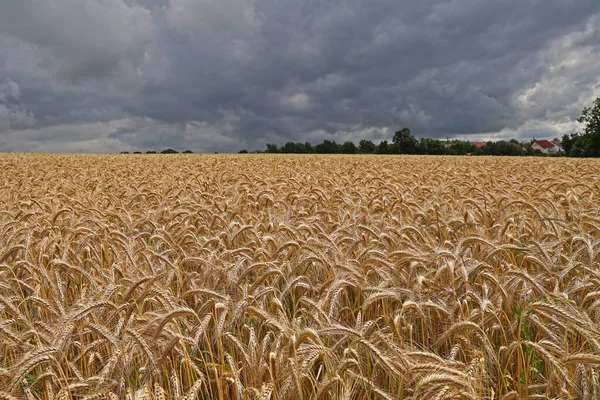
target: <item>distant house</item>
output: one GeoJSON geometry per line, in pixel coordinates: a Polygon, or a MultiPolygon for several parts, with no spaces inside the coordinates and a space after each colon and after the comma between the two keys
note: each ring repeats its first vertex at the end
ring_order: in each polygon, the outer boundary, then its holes
{"type": "Polygon", "coordinates": [[[486,142],[470,142],[472,145],[479,149],[480,148],[484,147],[486,144],[486,142]]]}
{"type": "Polygon", "coordinates": [[[557,138],[556,138],[551,141],[551,142],[557,146],[559,147],[558,151],[563,151],[563,146],[561,141],[557,138]]]}
{"type": "Polygon", "coordinates": [[[545,154],[551,154],[556,153],[562,151],[562,145],[557,144],[553,141],[543,140],[536,140],[531,144],[531,148],[535,150],[538,150],[545,154]]]}

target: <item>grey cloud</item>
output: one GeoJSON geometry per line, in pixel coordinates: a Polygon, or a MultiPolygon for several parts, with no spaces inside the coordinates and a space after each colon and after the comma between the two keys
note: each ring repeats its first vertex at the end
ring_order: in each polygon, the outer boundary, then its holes
{"type": "Polygon", "coordinates": [[[5,101],[9,99],[19,99],[21,94],[19,86],[17,83],[7,78],[4,82],[0,83],[0,101],[5,101]]]}
{"type": "Polygon", "coordinates": [[[137,5],[128,6],[121,0],[87,1],[71,0],[50,1],[32,0],[8,0],[0,6],[0,34],[15,37],[37,47],[50,68],[55,70],[59,77],[69,83],[78,83],[81,79],[111,77],[121,74],[130,73],[142,62],[146,45],[151,42],[154,31],[151,15],[147,9],[137,5]]]}
{"type": "Polygon", "coordinates": [[[29,111],[23,108],[19,101],[21,96],[21,92],[18,84],[10,79],[6,79],[4,82],[0,82],[0,132],[4,130],[25,127],[29,127],[35,124],[35,116],[29,111]]]}
{"type": "Polygon", "coordinates": [[[263,148],[266,142],[339,140],[390,139],[394,130],[408,125],[417,135],[433,137],[501,137],[569,133],[578,128],[573,119],[600,93],[597,66],[600,62],[600,4],[595,0],[511,0],[488,2],[472,0],[374,1],[264,0],[54,0],[8,0],[0,4],[0,80],[14,82],[21,92],[18,99],[0,101],[0,125],[1,149],[29,149],[39,137],[71,142],[72,148],[106,151],[120,146],[129,150],[171,147],[210,151],[234,151],[240,148],[263,148]],[[66,127],[90,128],[98,137],[93,141],[88,135],[66,127]],[[28,123],[7,123],[10,118],[28,123]],[[27,136],[17,135],[26,128],[27,136]]]}

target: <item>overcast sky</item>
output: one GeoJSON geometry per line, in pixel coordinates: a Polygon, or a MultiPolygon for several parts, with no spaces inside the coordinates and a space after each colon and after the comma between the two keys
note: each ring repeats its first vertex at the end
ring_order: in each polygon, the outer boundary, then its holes
{"type": "Polygon", "coordinates": [[[172,148],[207,152],[264,149],[266,142],[307,141],[372,139],[376,142],[393,137],[393,132],[407,126],[419,137],[486,139],[512,138],[551,138],[579,130],[575,118],[600,95],[600,0],[0,0],[0,151],[115,152],[172,148]]]}

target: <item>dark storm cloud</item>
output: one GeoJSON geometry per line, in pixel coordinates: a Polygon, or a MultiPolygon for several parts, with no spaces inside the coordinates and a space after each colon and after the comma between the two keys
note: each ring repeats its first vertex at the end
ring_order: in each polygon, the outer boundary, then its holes
{"type": "Polygon", "coordinates": [[[143,150],[166,147],[191,148],[197,151],[233,151],[243,148],[263,148],[266,142],[373,139],[390,138],[395,130],[408,125],[417,135],[432,137],[552,137],[577,130],[576,117],[600,92],[596,66],[600,61],[600,2],[588,0],[423,1],[359,0],[89,0],[5,0],[0,5],[0,149],[7,150],[90,151],[143,150]]]}

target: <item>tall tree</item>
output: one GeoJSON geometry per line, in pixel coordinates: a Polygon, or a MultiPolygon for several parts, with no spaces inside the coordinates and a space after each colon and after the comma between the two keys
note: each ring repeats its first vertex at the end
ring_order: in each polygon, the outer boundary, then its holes
{"type": "Polygon", "coordinates": [[[341,153],[346,154],[354,154],[358,152],[358,149],[355,144],[351,141],[345,141],[341,146],[341,153]]]}
{"type": "Polygon", "coordinates": [[[564,151],[567,156],[572,156],[571,152],[573,147],[575,143],[579,138],[579,136],[577,133],[569,135],[567,134],[563,135],[562,140],[562,146],[564,151]]]}
{"type": "Polygon", "coordinates": [[[326,139],[320,144],[317,144],[315,147],[317,153],[324,154],[333,154],[338,152],[338,145],[335,141],[331,141],[326,139]]]}
{"type": "Polygon", "coordinates": [[[396,131],[392,140],[395,146],[394,152],[405,154],[414,154],[418,152],[418,148],[419,144],[418,140],[413,136],[409,128],[406,127],[399,131],[396,131]]]}
{"type": "Polygon", "coordinates": [[[279,150],[278,149],[277,145],[272,143],[267,143],[267,148],[266,152],[269,153],[278,153],[279,150]]]}
{"type": "Polygon", "coordinates": [[[578,118],[578,122],[584,124],[584,129],[582,135],[582,143],[585,156],[596,157],[600,157],[600,97],[594,101],[593,107],[588,107],[584,108],[580,117],[578,118]]]}
{"type": "Polygon", "coordinates": [[[366,154],[371,154],[375,152],[375,151],[376,146],[375,145],[372,141],[363,139],[359,141],[359,149],[361,153],[366,154]]]}
{"type": "Polygon", "coordinates": [[[390,147],[387,140],[382,140],[384,141],[381,141],[377,148],[377,153],[382,154],[389,154],[390,152],[390,147]]]}
{"type": "Polygon", "coordinates": [[[419,145],[420,153],[423,154],[436,155],[440,155],[447,154],[447,150],[444,143],[439,140],[427,138],[421,138],[419,141],[419,145]]]}
{"type": "Polygon", "coordinates": [[[282,147],[281,147],[279,151],[282,153],[295,153],[296,151],[296,144],[293,142],[288,142],[282,147]]]}

